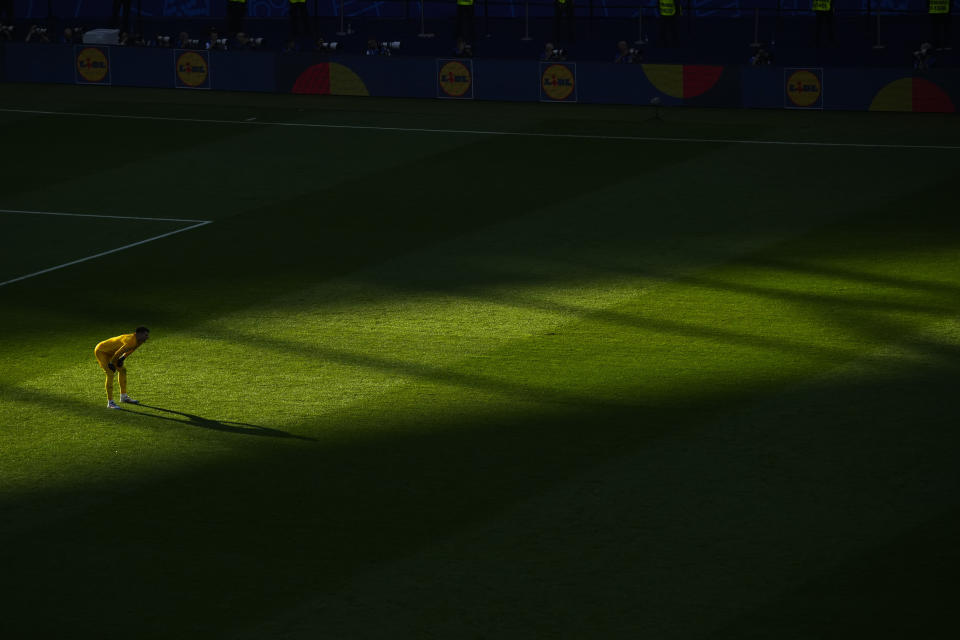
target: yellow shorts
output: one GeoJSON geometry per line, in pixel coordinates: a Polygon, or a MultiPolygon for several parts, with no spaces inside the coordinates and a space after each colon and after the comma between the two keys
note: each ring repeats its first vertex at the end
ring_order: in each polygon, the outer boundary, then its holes
{"type": "MultiPolygon", "coordinates": [[[[113,356],[116,352],[107,352],[95,350],[95,357],[103,370],[108,373],[114,373],[110,370],[108,365],[113,356]]],[[[117,370],[122,367],[117,366],[117,370]]]]}

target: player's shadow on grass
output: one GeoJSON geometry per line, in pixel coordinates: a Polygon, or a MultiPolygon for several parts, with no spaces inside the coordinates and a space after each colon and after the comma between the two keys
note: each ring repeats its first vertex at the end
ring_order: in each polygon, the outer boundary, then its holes
{"type": "Polygon", "coordinates": [[[185,424],[207,429],[239,434],[280,438],[289,438],[313,441],[313,438],[294,435],[284,431],[253,424],[231,421],[216,420],[184,412],[140,403],[138,407],[183,417],[185,420],[170,416],[158,415],[140,411],[129,411],[143,416],[185,424]]]}

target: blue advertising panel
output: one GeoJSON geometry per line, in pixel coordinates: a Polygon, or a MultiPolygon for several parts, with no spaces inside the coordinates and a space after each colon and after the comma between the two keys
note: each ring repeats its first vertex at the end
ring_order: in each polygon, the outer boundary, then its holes
{"type": "Polygon", "coordinates": [[[178,50],[156,47],[126,47],[17,43],[2,45],[2,74],[8,82],[37,82],[148,87],[170,87],[328,95],[564,102],[650,105],[652,100],[664,107],[681,106],[859,110],[954,113],[960,101],[960,73],[955,69],[937,69],[918,74],[911,69],[742,66],[655,64],[617,65],[606,63],[553,63],[528,60],[460,59],[342,55],[328,56],[324,51],[284,55],[271,52],[178,50]],[[824,91],[829,77],[831,92],[824,91]]]}

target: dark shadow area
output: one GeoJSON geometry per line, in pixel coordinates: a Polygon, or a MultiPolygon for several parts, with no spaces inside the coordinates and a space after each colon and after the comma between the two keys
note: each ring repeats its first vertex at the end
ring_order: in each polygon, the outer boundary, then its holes
{"type": "Polygon", "coordinates": [[[142,402],[138,405],[124,405],[123,409],[127,412],[142,416],[185,424],[211,430],[237,434],[277,438],[290,438],[315,442],[314,438],[294,435],[281,430],[240,422],[216,420],[180,411],[149,405],[142,402]],[[152,414],[137,410],[139,408],[149,409],[186,418],[185,420],[162,415],[152,414]]]}
{"type": "Polygon", "coordinates": [[[904,638],[916,636],[919,616],[921,628],[932,630],[931,621],[947,621],[955,609],[957,600],[956,571],[960,566],[960,547],[955,543],[960,537],[960,509],[953,509],[909,529],[890,542],[850,558],[775,596],[771,602],[741,615],[728,627],[708,636],[709,640],[733,639],[744,640],[777,638],[792,639],[827,638],[904,638]],[[912,574],[914,583],[906,589],[902,580],[912,574]]]}
{"type": "MultiPolygon", "coordinates": [[[[833,217],[784,235],[780,241],[734,255],[723,253],[723,234],[732,230],[712,227],[713,220],[690,221],[700,227],[689,235],[677,234],[665,247],[634,241],[634,252],[629,245],[630,236],[605,236],[602,246],[607,250],[571,250],[564,258],[572,271],[580,268],[645,277],[669,279],[692,274],[689,269],[677,268],[683,255],[698,252],[711,267],[721,263],[761,269],[765,268],[848,280],[853,285],[887,286],[938,296],[949,302],[960,292],[960,286],[939,280],[926,280],[914,277],[867,273],[845,266],[825,265],[821,262],[836,259],[875,260],[889,252],[894,260],[902,258],[902,251],[908,249],[922,256],[928,251],[957,250],[960,234],[960,220],[944,203],[950,201],[954,186],[952,178],[934,183],[927,188],[901,192],[898,198],[869,207],[833,212],[833,217]],[[699,245],[691,241],[700,233],[708,238],[714,233],[722,239],[699,245]],[[909,219],[904,219],[904,211],[910,211],[909,219]]],[[[756,229],[742,229],[743,236],[776,232],[777,226],[767,221],[756,221],[756,229]]],[[[731,227],[743,221],[728,213],[727,227],[731,227]]],[[[787,219],[796,212],[785,210],[780,213],[787,219]]],[[[652,226],[654,232],[673,231],[652,226]]],[[[660,219],[654,218],[648,224],[657,225],[660,219]]],[[[939,309],[926,310],[936,314],[939,309]]]]}

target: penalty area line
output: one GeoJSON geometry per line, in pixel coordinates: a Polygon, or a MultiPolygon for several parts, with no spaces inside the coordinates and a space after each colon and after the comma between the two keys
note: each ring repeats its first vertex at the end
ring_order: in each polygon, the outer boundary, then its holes
{"type": "Polygon", "coordinates": [[[0,112],[50,116],[85,117],[127,120],[138,120],[235,125],[289,127],[416,133],[527,137],[543,138],[664,143],[689,143],[712,144],[813,147],[832,148],[939,150],[955,151],[960,150],[960,145],[940,145],[873,143],[852,143],[812,141],[766,140],[709,138],[640,136],[618,135],[549,133],[485,130],[424,128],[294,122],[211,119],[115,114],[0,108],[0,112]]]}
{"type": "Polygon", "coordinates": [[[75,260],[22,276],[2,282],[0,282],[0,287],[68,267],[135,247],[180,233],[201,227],[212,223],[214,221],[202,221],[196,224],[152,237],[146,239],[75,260]]]}
{"type": "Polygon", "coordinates": [[[149,217],[108,215],[59,212],[54,212],[27,210],[0,209],[0,213],[13,214],[39,215],[96,218],[133,220],[154,221],[185,222],[191,222],[195,223],[206,222],[212,222],[208,220],[149,217]]]}

